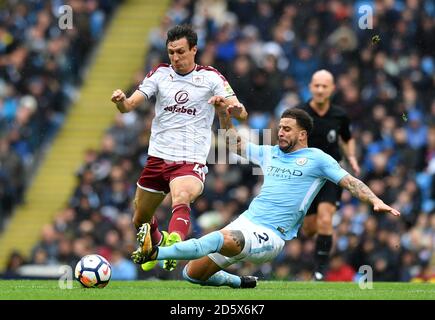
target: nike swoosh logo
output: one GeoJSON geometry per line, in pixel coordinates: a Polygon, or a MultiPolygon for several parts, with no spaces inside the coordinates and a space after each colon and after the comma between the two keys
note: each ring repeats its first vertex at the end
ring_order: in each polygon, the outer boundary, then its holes
{"type": "Polygon", "coordinates": [[[105,267],[107,268],[102,270],[104,275],[108,275],[107,274],[109,270],[109,267],[107,266],[105,267]]]}

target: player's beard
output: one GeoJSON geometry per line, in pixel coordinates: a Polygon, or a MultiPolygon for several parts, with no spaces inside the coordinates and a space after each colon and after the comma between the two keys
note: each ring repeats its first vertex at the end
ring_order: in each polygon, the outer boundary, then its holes
{"type": "Polygon", "coordinates": [[[285,146],[281,146],[281,144],[279,144],[279,147],[282,152],[287,153],[291,152],[296,144],[296,140],[292,140],[288,141],[284,139],[280,140],[283,141],[287,142],[287,145],[285,146]]]}

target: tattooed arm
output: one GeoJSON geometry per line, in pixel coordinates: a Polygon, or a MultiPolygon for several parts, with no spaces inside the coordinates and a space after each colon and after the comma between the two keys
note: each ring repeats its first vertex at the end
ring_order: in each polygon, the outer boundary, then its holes
{"type": "Polygon", "coordinates": [[[374,211],[379,212],[387,212],[392,214],[396,216],[400,215],[400,212],[393,208],[387,205],[372,192],[368,186],[358,179],[349,174],[340,180],[339,185],[340,186],[350,191],[353,196],[359,199],[364,202],[372,204],[374,208],[374,211]]]}

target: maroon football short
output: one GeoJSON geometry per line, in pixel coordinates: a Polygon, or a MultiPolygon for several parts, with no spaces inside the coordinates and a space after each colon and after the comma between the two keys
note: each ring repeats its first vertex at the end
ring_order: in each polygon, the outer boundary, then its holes
{"type": "Polygon", "coordinates": [[[170,192],[169,184],[174,178],[185,176],[192,176],[198,178],[203,184],[205,180],[205,175],[207,172],[207,166],[203,164],[189,162],[185,162],[166,160],[153,156],[149,156],[146,164],[137,183],[138,186],[146,191],[163,193],[166,194],[170,192]]]}

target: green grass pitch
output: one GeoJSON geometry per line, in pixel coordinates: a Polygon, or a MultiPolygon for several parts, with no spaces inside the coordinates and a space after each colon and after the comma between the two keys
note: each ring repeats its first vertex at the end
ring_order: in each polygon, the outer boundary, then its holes
{"type": "Polygon", "coordinates": [[[103,300],[244,300],[387,300],[401,299],[406,300],[435,300],[435,284],[423,283],[373,283],[373,289],[360,289],[357,283],[298,282],[260,281],[255,289],[234,289],[226,287],[202,287],[183,281],[111,281],[105,289],[92,289],[82,288],[78,282],[74,280],[72,289],[60,289],[58,281],[51,280],[2,280],[0,284],[0,300],[36,300],[40,299],[49,300],[90,300],[94,299],[103,300]]]}

